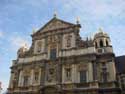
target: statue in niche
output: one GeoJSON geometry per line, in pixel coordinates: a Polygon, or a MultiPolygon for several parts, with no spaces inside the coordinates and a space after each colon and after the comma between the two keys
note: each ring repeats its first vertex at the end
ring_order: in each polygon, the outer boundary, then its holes
{"type": "Polygon", "coordinates": [[[56,81],[56,65],[51,64],[54,62],[50,62],[48,65],[48,69],[47,72],[48,70],[47,77],[47,81],[50,82],[56,81]]]}
{"type": "Polygon", "coordinates": [[[66,47],[71,47],[71,41],[72,35],[68,35],[66,36],[66,40],[67,42],[66,47]]]}
{"type": "Polygon", "coordinates": [[[50,68],[48,71],[48,78],[47,76],[48,80],[47,78],[48,82],[56,81],[56,70],[54,68],[50,68]]]}
{"type": "Polygon", "coordinates": [[[42,44],[41,40],[40,42],[39,40],[37,43],[37,52],[41,52],[42,44]]]}

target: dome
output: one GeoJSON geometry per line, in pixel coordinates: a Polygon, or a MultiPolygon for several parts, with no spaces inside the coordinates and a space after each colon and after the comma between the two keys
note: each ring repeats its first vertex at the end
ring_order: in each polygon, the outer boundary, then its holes
{"type": "Polygon", "coordinates": [[[107,33],[105,32],[100,28],[99,28],[98,32],[95,34],[94,39],[102,37],[109,37],[107,33]]]}

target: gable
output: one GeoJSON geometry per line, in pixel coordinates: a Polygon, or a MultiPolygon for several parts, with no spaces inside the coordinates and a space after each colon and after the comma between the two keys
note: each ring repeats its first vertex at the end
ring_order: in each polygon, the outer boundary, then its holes
{"type": "Polygon", "coordinates": [[[40,29],[39,28],[38,32],[45,32],[51,30],[62,29],[63,28],[72,27],[76,25],[68,22],[65,22],[65,21],[55,18],[55,17],[51,20],[40,29]]]}

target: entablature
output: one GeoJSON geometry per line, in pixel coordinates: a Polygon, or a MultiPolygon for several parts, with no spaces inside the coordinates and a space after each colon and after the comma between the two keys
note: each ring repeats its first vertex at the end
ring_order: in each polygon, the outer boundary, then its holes
{"type": "MultiPolygon", "coordinates": [[[[65,57],[79,56],[83,55],[94,54],[95,52],[95,48],[94,47],[90,47],[88,48],[83,49],[79,49],[65,50],[60,50],[58,56],[57,54],[56,58],[65,57]]],[[[42,55],[38,54],[40,55],[36,55],[29,57],[24,58],[26,57],[23,58],[18,58],[18,63],[24,63],[37,61],[44,60],[50,60],[50,58],[48,54],[40,54],[42,55]]]]}

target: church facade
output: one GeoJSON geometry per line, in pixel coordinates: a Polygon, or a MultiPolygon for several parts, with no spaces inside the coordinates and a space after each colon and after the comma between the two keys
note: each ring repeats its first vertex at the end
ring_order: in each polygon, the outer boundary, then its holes
{"type": "Polygon", "coordinates": [[[17,53],[17,59],[12,61],[14,62],[13,63],[11,67],[11,74],[10,81],[8,89],[8,94],[121,94],[121,90],[119,87],[116,75],[115,59],[115,55],[113,51],[110,38],[108,34],[102,31],[102,29],[99,29],[99,32],[94,35],[94,38],[87,39],[83,40],[80,36],[79,34],[81,26],[78,21],[76,24],[75,24],[67,22],[57,18],[58,17],[53,17],[50,21],[37,31],[32,34],[32,44],[30,48],[29,49],[25,46],[20,48],[17,53]]]}

